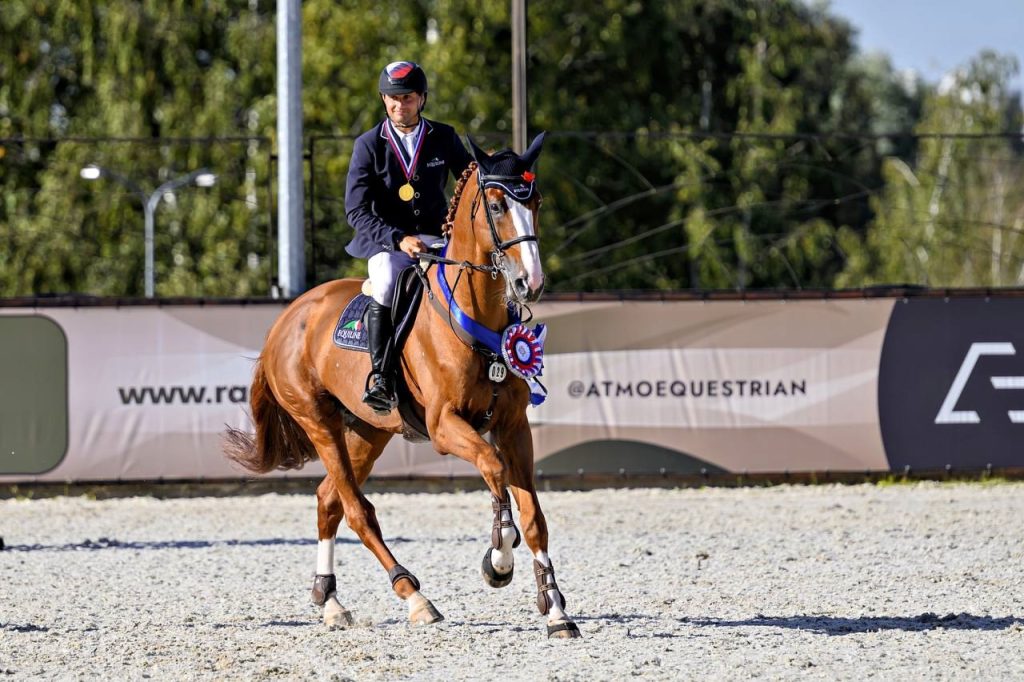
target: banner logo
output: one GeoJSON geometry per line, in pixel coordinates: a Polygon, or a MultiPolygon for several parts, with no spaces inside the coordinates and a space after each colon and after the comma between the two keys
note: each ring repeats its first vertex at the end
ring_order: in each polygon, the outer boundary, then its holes
{"type": "MultiPolygon", "coordinates": [[[[973,410],[956,410],[957,403],[980,357],[986,355],[1016,355],[1013,343],[995,343],[979,342],[972,344],[960,367],[935,419],[935,424],[977,424],[981,422],[979,414],[973,410]]],[[[991,376],[990,380],[994,389],[1024,389],[1024,376],[991,376]]],[[[1009,410],[1007,413],[1012,423],[1024,423],[1024,410],[1009,410]]]]}
{"type": "Polygon", "coordinates": [[[887,328],[879,366],[878,393],[879,422],[885,450],[891,467],[939,470],[948,465],[956,469],[984,469],[988,464],[999,467],[1024,467],[1024,450],[1020,446],[1024,422],[1024,359],[1016,351],[1024,346],[1024,299],[1012,298],[990,299],[966,298],[962,299],[912,299],[896,302],[887,328]]]}

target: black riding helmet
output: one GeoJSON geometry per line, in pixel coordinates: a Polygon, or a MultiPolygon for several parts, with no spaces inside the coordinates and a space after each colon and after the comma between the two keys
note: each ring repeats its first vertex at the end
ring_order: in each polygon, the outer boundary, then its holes
{"type": "Polygon", "coordinates": [[[382,71],[379,78],[379,92],[383,94],[394,95],[410,93],[414,92],[426,96],[428,89],[426,76],[423,70],[418,64],[408,61],[398,61],[388,64],[382,71]]]}

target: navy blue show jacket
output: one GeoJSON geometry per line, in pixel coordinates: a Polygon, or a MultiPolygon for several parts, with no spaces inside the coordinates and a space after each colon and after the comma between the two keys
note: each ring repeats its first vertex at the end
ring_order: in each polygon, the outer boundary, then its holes
{"type": "Polygon", "coordinates": [[[452,127],[442,123],[422,119],[424,125],[422,146],[413,177],[407,180],[400,162],[385,136],[385,120],[356,139],[347,177],[345,202],[348,223],[355,231],[355,235],[345,249],[350,255],[360,258],[369,258],[383,251],[394,251],[403,237],[410,234],[440,235],[442,225],[447,213],[447,199],[444,191],[449,173],[458,178],[470,162],[471,158],[452,127]],[[416,193],[411,201],[403,201],[398,194],[399,188],[410,181],[416,193]]]}

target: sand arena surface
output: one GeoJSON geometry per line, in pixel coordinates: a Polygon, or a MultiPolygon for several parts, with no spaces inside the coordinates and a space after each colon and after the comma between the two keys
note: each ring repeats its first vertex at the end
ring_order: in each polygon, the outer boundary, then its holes
{"type": "Polygon", "coordinates": [[[353,628],[328,631],[308,597],[315,566],[315,499],[313,494],[159,500],[142,497],[98,501],[81,498],[0,501],[0,533],[8,546],[0,555],[0,679],[51,679],[580,680],[749,678],[788,679],[1003,679],[1024,677],[1024,484],[923,484],[908,485],[553,492],[540,494],[551,530],[550,555],[583,639],[567,641],[546,640],[525,542],[516,552],[517,572],[511,586],[497,590],[485,586],[478,567],[488,543],[491,515],[488,493],[370,494],[391,549],[422,582],[422,591],[447,618],[440,625],[408,626],[405,605],[392,594],[385,573],[345,526],[341,528],[336,556],[340,600],[357,619],[353,628]]]}

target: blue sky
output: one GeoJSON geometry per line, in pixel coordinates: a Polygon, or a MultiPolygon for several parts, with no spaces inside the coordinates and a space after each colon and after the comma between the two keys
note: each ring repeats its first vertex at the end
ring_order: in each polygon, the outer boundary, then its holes
{"type": "MultiPolygon", "coordinates": [[[[1024,0],[830,0],[832,13],[847,18],[859,31],[859,45],[864,52],[881,51],[889,54],[896,69],[913,68],[929,81],[937,82],[944,73],[964,63],[986,47],[1001,53],[1015,54],[1024,70],[1024,0]]],[[[1024,78],[1019,73],[1012,85],[1018,90],[1024,89],[1024,78]]]]}

